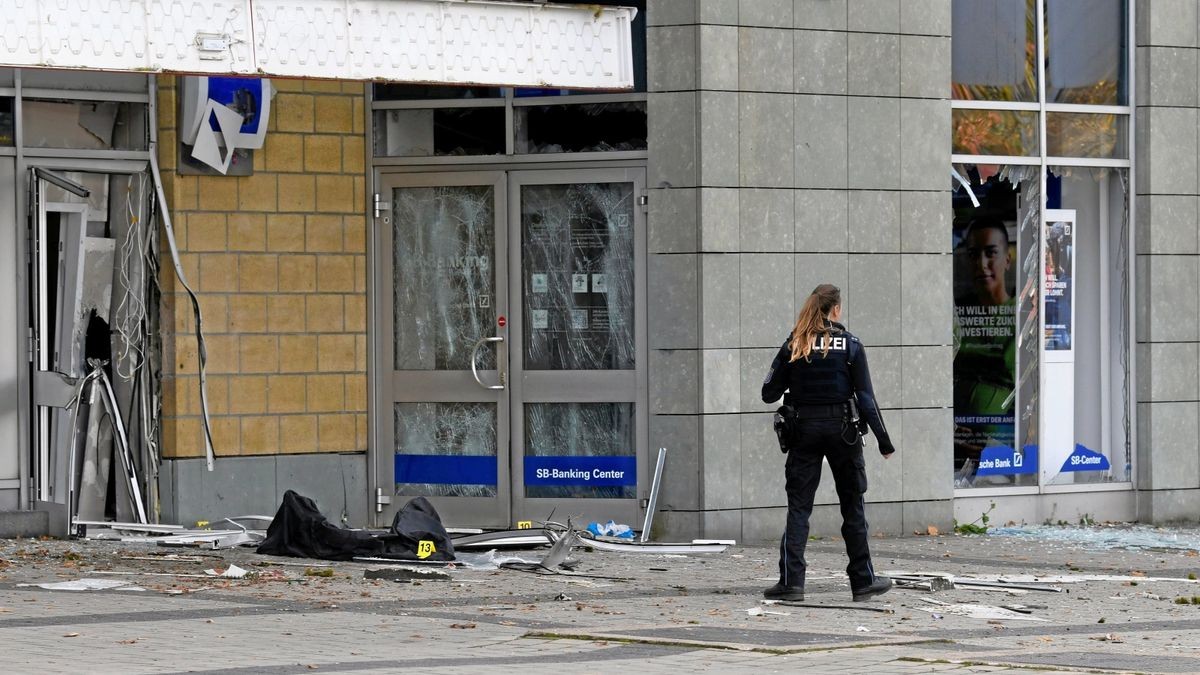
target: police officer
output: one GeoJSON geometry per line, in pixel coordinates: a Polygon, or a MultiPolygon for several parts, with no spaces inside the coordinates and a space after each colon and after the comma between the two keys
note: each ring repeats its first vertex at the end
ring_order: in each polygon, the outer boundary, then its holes
{"type": "Polygon", "coordinates": [[[854,398],[860,413],[877,438],[881,453],[887,459],[895,451],[874,398],[864,346],[838,322],[841,317],[840,290],[831,284],[821,284],[807,297],[792,331],[775,358],[762,387],[762,401],[772,403],[784,395],[784,413],[790,416],[788,431],[780,438],[787,453],[785,470],[788,505],[786,528],[780,545],[779,582],[764,592],[766,599],[803,601],[806,564],[804,556],[815,492],[819,483],[823,456],[828,462],[835,481],[843,522],[841,530],[849,559],[847,570],[854,601],[864,601],[890,590],[891,580],[874,574],[869,551],[863,496],[867,488],[864,461],[854,398]]]}

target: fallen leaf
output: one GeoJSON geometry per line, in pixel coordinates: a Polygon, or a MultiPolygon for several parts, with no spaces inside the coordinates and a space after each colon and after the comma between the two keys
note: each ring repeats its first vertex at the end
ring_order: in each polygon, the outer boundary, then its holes
{"type": "Polygon", "coordinates": [[[476,623],[454,623],[450,624],[450,628],[459,629],[472,629],[476,628],[476,623]]]}
{"type": "Polygon", "coordinates": [[[71,633],[67,633],[62,636],[64,637],[71,638],[78,637],[80,633],[73,632],[71,633]]]}
{"type": "Polygon", "coordinates": [[[937,536],[939,533],[937,526],[929,525],[926,529],[926,533],[930,536],[937,536]]]}

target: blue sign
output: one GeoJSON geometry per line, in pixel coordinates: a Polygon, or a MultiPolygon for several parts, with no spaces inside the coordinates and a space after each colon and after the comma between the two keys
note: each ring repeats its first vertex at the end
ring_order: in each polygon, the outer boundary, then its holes
{"type": "Polygon", "coordinates": [[[1007,446],[991,446],[983,449],[976,474],[977,476],[1033,474],[1037,472],[1037,459],[1038,449],[1036,445],[1026,445],[1022,452],[1017,452],[1014,448],[1007,446]]]}
{"type": "Polygon", "coordinates": [[[524,461],[524,481],[526,486],[637,486],[636,468],[637,458],[633,456],[525,456],[524,461]]]}
{"type": "Polygon", "coordinates": [[[394,477],[396,483],[421,484],[476,485],[497,486],[497,458],[493,456],[439,455],[398,454],[394,455],[394,477]]]}
{"type": "Polygon", "coordinates": [[[1111,469],[1109,460],[1101,454],[1087,448],[1080,444],[1076,444],[1075,449],[1071,455],[1067,457],[1060,472],[1098,471],[1111,469]]]}

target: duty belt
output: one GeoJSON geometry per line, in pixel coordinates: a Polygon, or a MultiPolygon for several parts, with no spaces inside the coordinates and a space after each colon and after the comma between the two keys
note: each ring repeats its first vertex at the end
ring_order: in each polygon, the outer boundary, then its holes
{"type": "Polygon", "coordinates": [[[846,415],[846,411],[845,404],[829,404],[827,405],[802,405],[793,407],[793,417],[797,419],[843,419],[846,415]]]}

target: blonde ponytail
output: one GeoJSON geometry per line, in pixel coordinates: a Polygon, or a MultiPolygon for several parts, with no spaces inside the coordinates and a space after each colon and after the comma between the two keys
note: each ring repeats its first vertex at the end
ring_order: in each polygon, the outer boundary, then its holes
{"type": "MultiPolygon", "coordinates": [[[[821,284],[813,290],[800,311],[795,325],[792,331],[789,345],[791,350],[791,362],[801,358],[808,359],[812,351],[818,333],[823,334],[826,339],[830,337],[830,328],[826,320],[832,309],[840,304],[840,290],[831,284],[821,284]]],[[[828,354],[830,341],[823,339],[822,357],[828,354]]]]}

